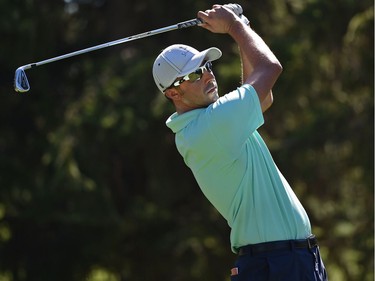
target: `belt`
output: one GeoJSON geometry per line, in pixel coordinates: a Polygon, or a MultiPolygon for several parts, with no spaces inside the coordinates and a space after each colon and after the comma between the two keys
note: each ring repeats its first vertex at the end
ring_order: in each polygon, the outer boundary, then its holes
{"type": "Polygon", "coordinates": [[[241,255],[249,254],[253,255],[278,250],[290,250],[294,248],[298,248],[299,249],[303,248],[308,249],[312,249],[318,245],[317,239],[316,239],[315,235],[312,235],[306,239],[296,240],[288,240],[269,242],[261,243],[257,244],[253,244],[241,247],[238,249],[238,253],[241,257],[241,255]]]}

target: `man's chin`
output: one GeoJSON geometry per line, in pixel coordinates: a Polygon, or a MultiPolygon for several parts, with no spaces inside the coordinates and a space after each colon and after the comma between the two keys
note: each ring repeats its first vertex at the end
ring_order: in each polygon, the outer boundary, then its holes
{"type": "Polygon", "coordinates": [[[216,101],[219,97],[217,89],[215,89],[215,90],[209,93],[209,95],[213,101],[216,101]]]}

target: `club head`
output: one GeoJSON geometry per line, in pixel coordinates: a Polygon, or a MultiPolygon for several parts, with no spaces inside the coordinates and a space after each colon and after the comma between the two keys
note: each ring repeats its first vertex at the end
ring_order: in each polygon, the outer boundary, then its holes
{"type": "Polygon", "coordinates": [[[16,92],[20,92],[20,93],[29,91],[30,90],[30,86],[25,72],[23,68],[21,67],[16,70],[14,80],[14,88],[16,92]]]}

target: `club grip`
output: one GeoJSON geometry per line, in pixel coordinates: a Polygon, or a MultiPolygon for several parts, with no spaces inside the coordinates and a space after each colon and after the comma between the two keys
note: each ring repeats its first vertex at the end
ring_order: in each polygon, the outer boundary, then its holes
{"type": "Polygon", "coordinates": [[[203,21],[201,19],[197,18],[195,19],[194,19],[182,22],[177,24],[178,28],[179,29],[186,28],[198,25],[203,23],[203,21]]]}
{"type": "MultiPolygon", "coordinates": [[[[179,23],[177,25],[177,29],[181,29],[190,27],[198,25],[203,23],[203,21],[199,18],[195,18],[197,19],[193,19],[179,23]]],[[[237,4],[229,3],[231,4],[227,4],[223,5],[225,7],[229,9],[234,12],[237,16],[241,17],[243,12],[241,5],[237,4]]]]}

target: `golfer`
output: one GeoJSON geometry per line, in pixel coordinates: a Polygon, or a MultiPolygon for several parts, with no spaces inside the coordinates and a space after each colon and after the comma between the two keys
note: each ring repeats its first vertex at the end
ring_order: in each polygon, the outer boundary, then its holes
{"type": "Polygon", "coordinates": [[[174,104],[176,112],[169,117],[165,124],[175,133],[176,145],[186,164],[192,171],[202,191],[208,199],[227,221],[231,229],[230,239],[232,251],[238,255],[234,266],[231,270],[231,280],[305,281],[320,280],[327,280],[326,273],[319,251],[316,238],[312,235],[309,219],[302,205],[272,159],[270,152],[257,130],[264,123],[263,114],[273,102],[272,89],[282,70],[281,64],[262,39],[249,27],[246,17],[238,17],[234,12],[220,5],[214,5],[212,9],[198,12],[197,16],[204,21],[202,27],[214,33],[228,34],[238,45],[242,64],[242,86],[219,98],[217,84],[212,68],[212,61],[219,59],[222,53],[218,48],[210,48],[200,52],[189,46],[179,44],[168,47],[156,58],[153,67],[153,74],[155,82],[160,91],[174,104]]]}

